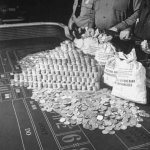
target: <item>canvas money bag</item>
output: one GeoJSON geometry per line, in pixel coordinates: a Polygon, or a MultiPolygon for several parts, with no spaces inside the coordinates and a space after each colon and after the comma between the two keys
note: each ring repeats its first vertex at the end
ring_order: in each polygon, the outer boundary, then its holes
{"type": "Polygon", "coordinates": [[[135,49],[133,49],[130,54],[126,55],[124,55],[124,58],[117,58],[116,61],[116,65],[115,69],[117,73],[116,74],[116,80],[113,86],[112,93],[112,95],[114,95],[121,98],[130,100],[137,103],[145,104],[147,103],[146,94],[146,73],[145,69],[141,63],[136,61],[136,56],[135,49]]]}
{"type": "Polygon", "coordinates": [[[116,57],[113,57],[109,59],[106,64],[104,70],[104,76],[103,74],[104,83],[112,87],[114,84],[116,80],[116,72],[115,68],[116,64],[116,57]]]}
{"type": "Polygon", "coordinates": [[[109,58],[113,57],[116,51],[115,47],[109,42],[101,44],[100,45],[99,50],[96,51],[95,55],[95,59],[98,61],[99,65],[105,66],[107,61],[108,61],[109,58]]]}

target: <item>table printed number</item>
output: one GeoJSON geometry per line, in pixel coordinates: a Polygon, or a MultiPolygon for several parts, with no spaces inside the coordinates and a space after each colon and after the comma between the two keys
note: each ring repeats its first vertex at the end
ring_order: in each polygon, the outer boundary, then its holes
{"type": "Polygon", "coordinates": [[[34,103],[34,101],[30,101],[30,102],[32,109],[33,110],[37,110],[37,107],[34,103]]]}
{"type": "Polygon", "coordinates": [[[62,141],[66,143],[77,142],[81,140],[81,136],[77,134],[69,134],[71,135],[67,135],[62,138],[62,141]]]}
{"type": "Polygon", "coordinates": [[[26,135],[29,136],[32,134],[31,131],[31,129],[30,128],[26,128],[25,131],[26,135]]]}

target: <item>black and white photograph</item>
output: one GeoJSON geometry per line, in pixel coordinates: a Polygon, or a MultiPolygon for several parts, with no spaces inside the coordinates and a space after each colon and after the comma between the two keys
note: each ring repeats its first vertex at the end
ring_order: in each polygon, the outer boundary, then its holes
{"type": "Polygon", "coordinates": [[[150,0],[0,0],[0,121],[0,150],[150,150],[150,0]]]}

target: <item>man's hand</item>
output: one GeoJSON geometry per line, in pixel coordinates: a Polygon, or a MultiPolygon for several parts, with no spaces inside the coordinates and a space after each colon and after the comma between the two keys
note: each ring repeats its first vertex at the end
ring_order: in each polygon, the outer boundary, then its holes
{"type": "Polygon", "coordinates": [[[115,27],[110,28],[109,30],[113,31],[118,32],[118,29],[115,27]]]}
{"type": "Polygon", "coordinates": [[[129,40],[130,38],[130,33],[131,33],[130,29],[126,29],[120,32],[120,39],[123,40],[129,40]]]}
{"type": "Polygon", "coordinates": [[[71,40],[73,40],[73,38],[71,34],[70,33],[68,26],[65,26],[64,29],[66,37],[70,39],[71,40]]]}
{"type": "Polygon", "coordinates": [[[145,40],[141,42],[141,46],[142,52],[143,50],[146,54],[150,54],[150,48],[149,44],[147,40],[145,40]]]}

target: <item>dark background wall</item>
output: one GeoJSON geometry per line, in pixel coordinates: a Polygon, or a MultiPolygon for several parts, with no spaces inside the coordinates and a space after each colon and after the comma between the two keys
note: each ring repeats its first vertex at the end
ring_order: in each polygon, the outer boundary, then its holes
{"type": "Polygon", "coordinates": [[[73,2],[75,0],[0,0],[0,18],[5,18],[16,17],[21,16],[25,18],[26,22],[42,21],[46,21],[61,22],[67,25],[68,21],[68,20],[72,12],[72,8],[73,2]],[[14,9],[7,9],[9,8],[16,8],[14,9]]]}

